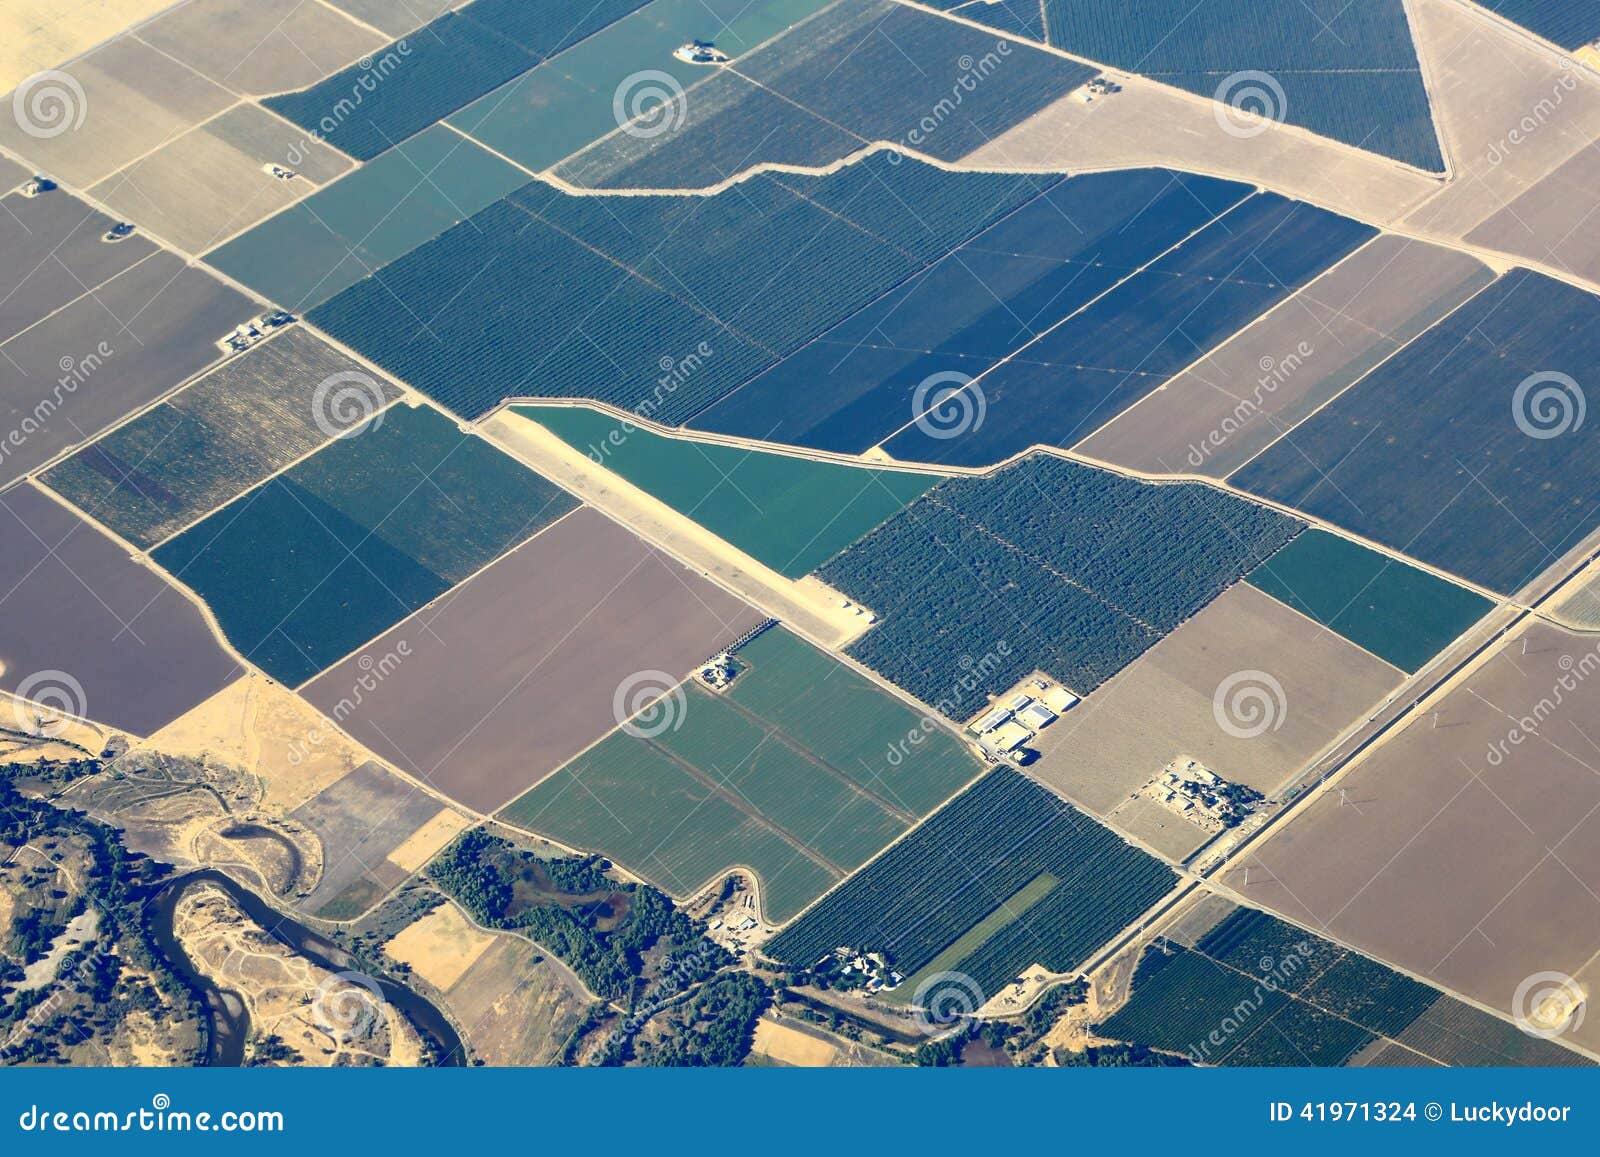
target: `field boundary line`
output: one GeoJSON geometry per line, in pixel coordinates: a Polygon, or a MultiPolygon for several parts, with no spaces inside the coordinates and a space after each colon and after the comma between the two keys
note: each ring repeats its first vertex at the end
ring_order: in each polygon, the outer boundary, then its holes
{"type": "Polygon", "coordinates": [[[337,667],[355,657],[374,643],[405,625],[454,594],[493,566],[535,540],[547,531],[583,509],[587,505],[579,499],[574,507],[541,527],[532,534],[501,552],[457,582],[452,583],[438,595],[323,667],[310,677],[289,689],[299,695],[313,683],[326,676],[337,667]]]}
{"type": "MultiPolygon", "coordinates": [[[[1332,275],[1386,238],[1393,236],[1409,244],[1426,245],[1430,243],[1399,236],[1379,227],[1374,236],[1328,267],[1288,295],[1206,350],[1169,376],[1163,385],[1149,391],[1093,429],[1083,437],[1072,443],[1067,449],[1074,449],[1087,443],[1100,434],[1108,431],[1120,420],[1137,410],[1163,393],[1165,386],[1176,382],[1192,371],[1198,379],[1239,404],[1248,401],[1248,397],[1235,393],[1225,385],[1213,383],[1200,376],[1198,370],[1223,349],[1243,339],[1252,331],[1262,326],[1303,297],[1307,302],[1327,310],[1339,319],[1354,322],[1354,318],[1343,310],[1319,301],[1308,293],[1316,283],[1332,275]]],[[[1381,340],[1393,340],[1387,335],[1357,321],[1360,330],[1373,334],[1381,340]]],[[[1380,275],[1401,258],[1398,252],[1385,265],[1380,275]]],[[[1363,294],[1378,278],[1374,277],[1362,289],[1363,294]]],[[[1278,435],[1279,439],[1295,426],[1291,425],[1278,435]]],[[[1321,330],[1326,333],[1330,327],[1318,323],[1321,330]]],[[[1397,346],[1391,353],[1399,351],[1407,342],[1397,346]]],[[[1236,470],[1244,468],[1242,463],[1236,470]]]]}
{"type": "Polygon", "coordinates": [[[1347,394],[1361,386],[1374,374],[1407,349],[1434,331],[1499,283],[1506,274],[1496,273],[1496,276],[1418,333],[1410,340],[1392,350],[1344,387],[1329,397],[1299,420],[1285,429],[1270,442],[1224,475],[1224,482],[1239,474],[1297,430],[1315,418],[1347,394]]]}
{"type": "MultiPolygon", "coordinates": [[[[1102,63],[1089,57],[1073,53],[1059,46],[1011,33],[971,20],[954,9],[947,10],[931,7],[916,0],[891,0],[899,5],[969,27],[1005,41],[1014,41],[1097,70],[1121,81],[1131,78],[1137,81],[1151,84],[1209,109],[1215,104],[1212,99],[1169,85],[1155,76],[1102,63]]],[[[1402,171],[1436,181],[1450,178],[1449,168],[1441,173],[1431,172],[1397,159],[1318,134],[1300,125],[1278,122],[1268,127],[1273,131],[1283,132],[1340,153],[1353,154],[1402,171]]],[[[1016,127],[1063,100],[1072,98],[1069,93],[1044,106],[1012,126],[1016,127]]],[[[1441,144],[1441,154],[1447,166],[1449,162],[1441,144]]],[[[1421,53],[1417,51],[1419,74],[1421,70],[1421,53]]],[[[1344,70],[1308,70],[1320,73],[1344,70]]],[[[1412,45],[1416,51],[1416,40],[1413,34],[1412,45]]]]}
{"type": "MultiPolygon", "coordinates": [[[[166,536],[145,549],[145,553],[153,553],[244,496],[292,470],[346,436],[334,435],[320,442],[310,450],[292,461],[251,483],[241,490],[194,517],[166,536]]],[[[403,392],[397,397],[392,399],[372,414],[368,421],[376,421],[396,405],[410,400],[410,394],[403,392]]],[[[84,449],[96,444],[114,430],[107,430],[93,441],[78,449],[84,449]]],[[[170,402],[170,396],[157,405],[170,402]]]]}
{"type": "MultiPolygon", "coordinates": [[[[1206,231],[1261,194],[1258,186],[1253,188],[1222,211],[1217,213],[1166,248],[1153,255],[1086,302],[1037,332],[1027,340],[947,396],[944,400],[975,388],[981,393],[981,381],[996,370],[1018,358],[1024,351],[1033,347],[1069,322],[1095,307],[1109,295],[1149,270],[1154,264],[1177,251],[1200,234],[1206,231]]],[[[930,406],[883,437],[871,448],[887,454],[886,446],[893,439],[911,428],[933,411],[934,407],[930,406]]]]}

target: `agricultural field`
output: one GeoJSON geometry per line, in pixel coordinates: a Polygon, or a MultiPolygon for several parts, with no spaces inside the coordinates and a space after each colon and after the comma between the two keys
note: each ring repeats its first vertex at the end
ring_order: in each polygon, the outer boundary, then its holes
{"type": "MultiPolygon", "coordinates": [[[[233,93],[134,37],[123,36],[101,46],[74,62],[69,74],[82,94],[67,88],[65,102],[53,111],[41,110],[42,121],[12,115],[0,117],[0,143],[58,179],[85,189],[191,128],[237,103],[233,93]],[[63,117],[59,124],[49,117],[63,117]]],[[[7,94],[2,107],[13,111],[16,97],[7,94]]]]}
{"type": "Polygon", "coordinates": [[[466,818],[426,792],[371,760],[347,773],[290,813],[290,818],[310,829],[320,840],[323,852],[322,874],[315,888],[296,904],[301,910],[325,920],[351,921],[372,908],[454,838],[468,824],[466,818]]]}
{"type": "Polygon", "coordinates": [[[1561,270],[1592,281],[1600,279],[1600,242],[1586,224],[1600,208],[1600,163],[1586,146],[1479,224],[1467,236],[1468,243],[1515,254],[1534,254],[1561,270]],[[1552,249],[1542,238],[1559,238],[1559,243],[1552,249]]]}
{"type": "Polygon", "coordinates": [[[8,35],[0,44],[0,90],[7,91],[37,72],[57,66],[162,10],[171,0],[13,0],[7,6],[8,35]]]}
{"type": "Polygon", "coordinates": [[[631,702],[627,689],[676,679],[761,623],[761,615],[589,508],[580,508],[529,540],[416,616],[400,623],[302,689],[308,700],[378,755],[476,811],[489,812],[512,800],[617,725],[617,702],[631,702]]]}
{"type": "MultiPolygon", "coordinates": [[[[828,5],[831,0],[653,0],[448,117],[446,122],[529,169],[544,170],[618,130],[614,94],[628,78],[646,70],[664,73],[685,92],[693,88],[694,95],[684,99],[679,114],[685,121],[674,133],[679,136],[715,103],[711,98],[727,72],[677,61],[671,52],[683,43],[714,29],[717,48],[736,58],[828,5]]],[[[580,183],[587,164],[580,162],[561,174],[580,183]]],[[[841,129],[833,132],[841,141],[852,141],[841,129]]],[[[786,107],[774,100],[774,110],[786,107]]]]}
{"type": "Polygon", "coordinates": [[[1405,672],[1416,671],[1491,610],[1495,603],[1476,593],[1326,531],[1312,529],[1301,535],[1247,577],[1249,583],[1405,672]]]}
{"type": "Polygon", "coordinates": [[[786,921],[977,775],[981,768],[960,742],[939,729],[923,734],[917,714],[832,658],[776,628],[740,648],[735,658],[747,667],[724,693],[715,694],[693,684],[661,706],[674,725],[660,730],[644,724],[615,732],[502,811],[501,819],[577,847],[599,850],[676,895],[687,895],[734,867],[749,867],[759,878],[763,909],[770,922],[786,921]]]}
{"type": "Polygon", "coordinates": [[[429,408],[400,406],[227,504],[159,546],[151,557],[204,599],[237,649],[275,679],[296,686],[452,587],[574,505],[572,498],[429,408]]]}
{"type": "MultiPolygon", "coordinates": [[[[147,239],[136,234],[112,245],[101,240],[116,221],[60,189],[32,198],[13,192],[0,199],[0,254],[11,280],[0,306],[0,342],[7,342],[25,329],[82,296],[86,287],[97,287],[151,255],[157,248],[147,239]]],[[[24,174],[15,174],[19,182],[24,174]]]]}
{"type": "Polygon", "coordinates": [[[0,691],[25,693],[27,698],[44,705],[46,722],[56,713],[75,714],[138,736],[147,736],[206,699],[243,672],[235,660],[220,646],[199,610],[152,569],[132,559],[126,549],[87,524],[32,484],[23,483],[0,494],[0,514],[9,547],[0,557],[0,589],[6,590],[7,631],[0,649],[0,691]]]}
{"type": "Polygon", "coordinates": [[[1273,796],[1346,728],[1365,718],[1402,680],[1402,673],[1243,582],[1232,587],[1036,737],[1040,759],[1028,768],[1032,776],[1163,854],[1180,861],[1212,837],[1195,824],[1142,798],[1130,798],[1178,757],[1193,758],[1222,778],[1273,796]],[[1262,718],[1248,717],[1249,705],[1217,707],[1219,688],[1232,685],[1236,695],[1261,695],[1262,718]]]}
{"type": "Polygon", "coordinates": [[[139,547],[150,548],[325,443],[359,417],[377,411],[400,396],[397,387],[365,373],[357,364],[297,325],[226,362],[171,397],[110,432],[45,473],[42,481],[94,518],[139,547]],[[333,404],[340,388],[348,389],[353,410],[347,413],[333,404]],[[318,390],[336,376],[340,379],[319,398],[318,390]]]}
{"type": "Polygon", "coordinates": [[[884,449],[897,459],[977,466],[992,464],[1040,443],[1066,448],[1109,420],[1374,236],[1371,227],[1274,194],[1258,192],[1054,327],[1042,332],[968,387],[986,416],[953,434],[934,411],[884,443],[884,449]]]}
{"type": "Polygon", "coordinates": [[[1348,145],[1378,153],[1431,173],[1445,167],[1429,109],[1428,98],[1403,0],[1371,0],[1355,6],[1339,0],[1255,4],[1234,0],[1145,0],[1134,14],[1109,8],[1093,0],[1043,0],[1049,44],[1211,98],[1230,101],[1226,82],[1241,71],[1267,72],[1277,85],[1269,90],[1272,116],[1348,145]]]}
{"type": "Polygon", "coordinates": [[[527,175],[443,126],[432,128],[206,254],[206,262],[291,311],[307,310],[367,277],[522,185],[527,175]]]}
{"type": "MultiPolygon", "coordinates": [[[[881,622],[849,649],[853,656],[927,703],[946,704],[970,667],[980,669],[979,691],[997,695],[1039,667],[1081,695],[1093,690],[1289,541],[1303,527],[1296,520],[1198,484],[1148,484],[1051,456],[1037,455],[991,476],[948,480],[819,569],[819,578],[877,614],[881,622]]],[[[962,719],[983,705],[981,700],[955,704],[962,719]]]]}
{"type": "Polygon", "coordinates": [[[250,301],[202,270],[165,251],[153,253],[97,285],[81,287],[79,296],[0,344],[0,361],[8,367],[0,388],[0,428],[10,432],[0,455],[0,486],[12,481],[162,395],[223,356],[217,342],[258,311],[250,301]]]}
{"type": "Polygon", "coordinates": [[[304,90],[266,99],[265,106],[360,160],[370,160],[515,77],[641,6],[644,0],[603,0],[581,12],[508,0],[479,0],[463,8],[442,14],[417,31],[385,47],[375,49],[359,62],[304,90]]]}
{"type": "Polygon", "coordinates": [[[1569,50],[1576,49],[1600,39],[1600,12],[1586,0],[1477,0],[1482,6],[1569,50]]]}
{"type": "Polygon", "coordinates": [[[1036,195],[1037,181],[1002,175],[955,173],[877,155],[824,177],[759,176],[717,196],[575,197],[536,182],[483,211],[311,311],[314,323],[459,414],[477,416],[507,397],[585,397],[643,411],[659,422],[676,424],[1036,195]],[[899,211],[906,199],[920,205],[915,216],[899,211]],[[551,342],[528,342],[530,332],[552,335],[551,342]],[[697,354],[692,372],[680,368],[697,354]]]}
{"type": "Polygon", "coordinates": [[[926,269],[846,318],[690,421],[693,428],[858,454],[890,436],[918,417],[918,385],[927,380],[952,381],[956,374],[975,378],[1045,330],[1082,308],[1130,274],[1250,195],[1244,185],[1164,170],[1146,169],[1080,176],[1045,184],[1036,195],[926,269]]]}
{"type": "Polygon", "coordinates": [[[410,0],[397,4],[392,0],[326,0],[331,6],[377,29],[389,37],[399,37],[423,27],[432,19],[459,5],[460,0],[410,0]]]}
{"type": "MultiPolygon", "coordinates": [[[[1590,725],[1597,710],[1594,673],[1600,665],[1592,638],[1534,620],[1352,768],[1271,836],[1231,863],[1222,881],[1247,898],[1504,1013],[1529,1014],[1515,1006],[1519,984],[1537,972],[1561,970],[1590,992],[1596,982],[1595,810],[1600,798],[1594,775],[1590,725]]],[[[1595,1026],[1583,1024],[1567,1034],[1580,1046],[1594,1048],[1595,1026]]]]}
{"type": "Polygon", "coordinates": [[[1225,478],[1372,368],[1492,281],[1493,273],[1465,254],[1386,233],[1372,240],[1073,447],[1086,456],[1148,473],[1193,474],[1225,478]]]}
{"type": "Polygon", "coordinates": [[[1018,772],[995,769],[874,860],[762,948],[765,955],[790,966],[807,967],[839,947],[882,952],[907,976],[917,973],[979,923],[1020,896],[1015,915],[953,967],[971,978],[983,995],[992,996],[1030,964],[1041,964],[1052,972],[1070,972],[1172,888],[1173,873],[1018,772]],[[1057,880],[1041,900],[1023,891],[1043,873],[1057,880]]]}
{"type": "Polygon", "coordinates": [[[718,444],[661,436],[591,408],[568,406],[518,406],[515,412],[534,420],[605,467],[788,578],[799,579],[898,512],[941,480],[935,475],[864,468],[718,444]]]}
{"type": "Polygon", "coordinates": [[[1162,939],[1145,950],[1133,979],[1132,997],[1120,1010],[1094,1028],[1095,1035],[1184,1055],[1196,1063],[1229,1066],[1337,1066],[1350,1064],[1567,1065],[1586,1063],[1578,1056],[1552,1043],[1537,1039],[1376,962],[1254,909],[1235,907],[1193,945],[1162,939]]]}
{"type": "Polygon", "coordinates": [[[326,145],[301,139],[299,132],[252,105],[241,105],[180,136],[91,188],[90,193],[124,217],[190,253],[203,253],[313,191],[318,183],[337,177],[350,167],[350,161],[326,145]],[[291,180],[280,179],[268,172],[270,165],[289,166],[297,175],[291,180]]]}
{"type": "Polygon", "coordinates": [[[1094,77],[1092,68],[885,0],[839,0],[795,28],[720,69],[688,89],[670,129],[649,134],[613,134],[561,165],[556,174],[577,185],[629,188],[696,188],[716,184],[762,162],[824,167],[874,142],[889,142],[946,160],[956,160],[1094,77]]]}
{"type": "Polygon", "coordinates": [[[323,4],[302,4],[281,11],[247,0],[188,0],[138,28],[137,38],[184,64],[214,82],[243,96],[262,96],[310,85],[385,44],[381,34],[323,4]]]}
{"type": "Polygon", "coordinates": [[[1582,422],[1582,398],[1573,391],[1600,355],[1600,299],[1529,271],[1508,273],[1412,343],[1232,477],[1234,485],[1311,513],[1488,588],[1510,594],[1529,583],[1594,528],[1593,506],[1600,497],[1600,455],[1594,451],[1600,425],[1582,422]]]}

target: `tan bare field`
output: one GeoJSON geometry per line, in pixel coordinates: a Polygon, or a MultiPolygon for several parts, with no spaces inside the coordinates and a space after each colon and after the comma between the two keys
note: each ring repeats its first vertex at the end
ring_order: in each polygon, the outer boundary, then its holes
{"type": "Polygon", "coordinates": [[[462,6],[463,0],[327,0],[335,7],[380,30],[390,37],[399,37],[416,29],[452,9],[462,6]]]}
{"type": "Polygon", "coordinates": [[[288,813],[373,757],[327,722],[313,707],[276,683],[254,674],[241,678],[152,736],[145,746],[158,752],[209,758],[236,766],[264,780],[263,810],[280,816],[288,813]]]}
{"type": "MultiPolygon", "coordinates": [[[[1106,817],[1179,755],[1194,758],[1226,780],[1244,784],[1271,795],[1349,726],[1363,719],[1404,679],[1401,672],[1247,584],[1240,582],[1037,736],[1041,758],[1026,771],[1066,798],[1106,817]],[[1231,734],[1222,727],[1213,701],[1223,681],[1243,671],[1267,675],[1282,688],[1281,700],[1267,704],[1274,724],[1259,734],[1231,734]]],[[[1137,809],[1139,834],[1172,856],[1194,849],[1210,836],[1184,819],[1158,844],[1148,826],[1148,809],[1137,809]]]]}
{"type": "Polygon", "coordinates": [[[1465,254],[1394,235],[1379,236],[1074,447],[1085,455],[1148,473],[1202,474],[1221,479],[1228,475],[1409,340],[1492,280],[1492,271],[1465,254]]]}
{"type": "Polygon", "coordinates": [[[175,0],[7,0],[5,15],[7,36],[0,40],[0,89],[8,91],[38,71],[60,66],[72,58],[170,6],[175,0]]]}
{"type": "MultiPolygon", "coordinates": [[[[1600,136],[1600,77],[1471,6],[1450,0],[1411,0],[1414,39],[1428,79],[1436,124],[1456,177],[1443,192],[1408,213],[1405,225],[1446,237],[1462,237],[1600,136]]],[[[1547,244],[1507,250],[1540,261],[1548,260],[1547,244]]]]}
{"type": "Polygon", "coordinates": [[[383,946],[383,950],[395,959],[407,965],[425,980],[442,991],[448,991],[496,941],[496,937],[473,926],[454,903],[447,901],[404,929],[383,946]]]}
{"type": "Polygon", "coordinates": [[[438,813],[388,854],[387,859],[408,874],[418,871],[457,835],[471,825],[470,819],[454,809],[442,807],[438,813]]]}
{"type": "Polygon", "coordinates": [[[488,1064],[508,1066],[550,1065],[556,1061],[591,1001],[564,966],[546,957],[531,942],[512,934],[497,934],[495,941],[448,991],[445,998],[475,1052],[488,1064]]]}
{"type": "Polygon", "coordinates": [[[294,146],[310,153],[319,172],[349,167],[331,150],[320,144],[295,145],[301,134],[254,105],[240,105],[204,125],[187,132],[90,189],[90,193],[127,220],[136,223],[191,254],[200,254],[315,190],[316,185],[304,175],[285,180],[271,175],[263,165],[286,164],[294,146]]]}
{"type": "Polygon", "coordinates": [[[191,0],[138,29],[139,38],[184,62],[213,81],[243,95],[260,96],[308,87],[387,42],[385,37],[336,10],[315,2],[273,6],[254,0],[191,0]]]}
{"type": "Polygon", "coordinates": [[[765,1015],[756,1024],[752,1051],[782,1064],[800,1067],[829,1067],[836,1063],[838,1052],[828,1043],[793,1026],[776,1022],[765,1015]]]}
{"type": "Polygon", "coordinates": [[[1591,281],[1600,281],[1600,228],[1595,227],[1600,209],[1600,154],[1591,147],[1581,151],[1478,226],[1467,236],[1468,243],[1507,252],[1532,254],[1554,268],[1591,281]]]}
{"type": "Polygon", "coordinates": [[[1441,182],[1389,160],[1277,124],[1257,136],[1244,140],[1219,128],[1212,101],[1140,77],[1111,72],[1124,91],[1086,105],[1071,95],[1060,99],[960,160],[962,168],[1055,172],[1147,167],[1178,168],[1256,184],[1377,224],[1390,224],[1441,188],[1441,182]]]}
{"type": "MultiPolygon", "coordinates": [[[[0,142],[51,174],[80,187],[91,186],[118,169],[237,102],[234,95],[134,37],[123,37],[90,53],[66,70],[76,90],[62,82],[65,100],[56,110],[68,119],[49,123],[50,129],[63,128],[53,136],[40,136],[12,117],[0,118],[0,142]]],[[[9,108],[14,97],[0,98],[9,108]]]]}
{"type": "Polygon", "coordinates": [[[418,1065],[422,1058],[422,1043],[408,1021],[388,1003],[313,964],[256,924],[220,889],[208,885],[194,888],[181,897],[174,914],[174,931],[194,965],[219,987],[238,993],[248,1009],[252,1042],[274,1034],[299,1055],[292,1064],[322,1066],[358,1064],[418,1065]]]}
{"type": "MultiPolygon", "coordinates": [[[[1600,713],[1600,652],[1594,640],[1536,620],[1486,660],[1457,679],[1397,734],[1369,753],[1289,821],[1231,865],[1224,882],[1253,901],[1502,1012],[1512,1012],[1518,985],[1538,972],[1564,972],[1593,994],[1600,977],[1600,755],[1594,721],[1600,713]]],[[[1591,1050],[1600,1044],[1600,1025],[1592,1019],[1571,1037],[1591,1050]]]]}
{"type": "Polygon", "coordinates": [[[1587,568],[1568,589],[1556,597],[1542,609],[1561,624],[1580,631],[1600,631],[1600,561],[1587,568]]]}

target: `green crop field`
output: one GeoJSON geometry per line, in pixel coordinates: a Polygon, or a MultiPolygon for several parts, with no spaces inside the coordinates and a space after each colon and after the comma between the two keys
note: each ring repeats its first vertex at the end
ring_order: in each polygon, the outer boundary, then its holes
{"type": "Polygon", "coordinates": [[[304,311],[358,282],[525,183],[527,174],[443,126],[435,126],[206,254],[207,262],[289,310],[304,311]]]}
{"type": "Polygon", "coordinates": [[[657,435],[587,407],[526,405],[515,408],[607,468],[788,578],[800,578],[902,509],[938,482],[939,476],[851,466],[657,435]]]}
{"type": "Polygon", "coordinates": [[[1414,672],[1491,609],[1494,604],[1475,592],[1330,533],[1315,529],[1305,532],[1248,576],[1248,582],[1406,672],[1414,672]]]}
{"type": "Polygon", "coordinates": [[[998,695],[1039,667],[1081,694],[1091,692],[1293,538],[1304,526],[1296,520],[1211,487],[1191,484],[1150,484],[1054,456],[1036,454],[993,475],[949,479],[827,562],[817,573],[827,583],[878,614],[882,621],[849,648],[855,658],[954,718],[965,718],[985,703],[981,695],[957,694],[974,670],[982,674],[974,690],[998,695]]]}
{"type": "Polygon", "coordinates": [[[1136,970],[1130,1001],[1095,1029],[1096,1035],[1185,1055],[1198,1062],[1235,1066],[1343,1064],[1380,1038],[1401,1043],[1416,1054],[1415,1063],[1481,1065],[1582,1063],[1581,1058],[1556,1045],[1526,1037],[1511,1025],[1470,1009],[1435,989],[1257,910],[1236,908],[1190,948],[1163,942],[1147,949],[1136,970]]]}
{"type": "Polygon", "coordinates": [[[384,405],[400,396],[397,388],[361,371],[359,365],[296,325],[279,336],[222,365],[195,384],[112,431],[46,473],[48,485],[119,534],[142,547],[150,547],[330,439],[330,432],[318,428],[318,387],[338,374],[353,375],[373,405],[384,405]]]}
{"type": "Polygon", "coordinates": [[[155,560],[207,601],[229,640],[250,660],[284,684],[297,686],[577,505],[572,498],[481,439],[468,435],[434,410],[397,405],[366,431],[345,437],[223,507],[154,550],[155,560]]]}
{"type": "Polygon", "coordinates": [[[772,921],[787,920],[979,773],[981,767],[954,737],[941,730],[922,732],[917,715],[827,655],[780,630],[768,630],[737,654],[746,669],[723,695],[689,684],[679,705],[668,705],[674,725],[650,736],[616,731],[503,810],[502,819],[576,847],[600,851],[674,893],[686,895],[736,865],[752,868],[761,878],[764,909],[772,921]]]}
{"type": "Polygon", "coordinates": [[[882,952],[908,977],[928,968],[948,950],[962,953],[955,969],[966,974],[984,995],[991,996],[1029,965],[1039,963],[1056,972],[1071,971],[1172,888],[1174,877],[1169,867],[1127,843],[1032,780],[1006,767],[990,773],[857,873],[762,949],[772,959],[794,966],[810,965],[838,947],[882,952]],[[1041,898],[1028,893],[1044,873],[1056,881],[1041,898]]]}

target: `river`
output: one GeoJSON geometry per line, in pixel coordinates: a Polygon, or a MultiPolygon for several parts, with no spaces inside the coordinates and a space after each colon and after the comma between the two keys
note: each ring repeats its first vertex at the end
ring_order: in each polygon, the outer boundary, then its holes
{"type": "MultiPolygon", "coordinates": [[[[296,952],[318,966],[335,973],[360,969],[358,960],[342,948],[269,905],[225,875],[211,868],[174,878],[155,896],[146,913],[153,939],[175,970],[202,994],[211,1024],[206,1065],[232,1067],[241,1065],[250,1022],[244,1002],[237,993],[217,987],[193,965],[174,932],[174,912],[185,892],[206,883],[222,889],[253,921],[296,952]]],[[[441,1066],[454,1067],[463,1065],[464,1047],[456,1030],[435,1005],[408,988],[379,977],[372,977],[387,1001],[401,1011],[431,1046],[441,1066]]]]}

